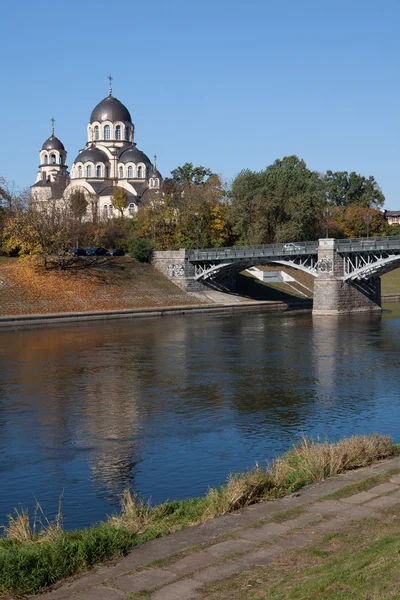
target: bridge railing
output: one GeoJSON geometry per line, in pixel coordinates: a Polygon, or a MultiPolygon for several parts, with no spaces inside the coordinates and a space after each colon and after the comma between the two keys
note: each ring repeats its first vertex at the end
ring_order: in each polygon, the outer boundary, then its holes
{"type": "Polygon", "coordinates": [[[400,250],[400,236],[386,236],[388,237],[366,238],[343,239],[337,240],[337,248],[339,252],[351,252],[377,250],[385,250],[387,249],[400,250]]]}
{"type": "Polygon", "coordinates": [[[189,251],[189,260],[196,261],[203,261],[248,258],[256,257],[287,256],[292,256],[312,254],[317,254],[318,246],[318,241],[302,242],[282,244],[275,244],[252,246],[238,246],[219,248],[209,248],[189,251]]]}

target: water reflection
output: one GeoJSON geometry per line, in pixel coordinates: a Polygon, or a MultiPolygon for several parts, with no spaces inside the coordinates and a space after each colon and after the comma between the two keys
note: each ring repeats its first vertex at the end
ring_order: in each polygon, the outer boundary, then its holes
{"type": "Polygon", "coordinates": [[[223,481],[231,470],[240,470],[284,452],[301,432],[333,439],[354,433],[381,431],[399,438],[397,420],[400,397],[396,384],[399,350],[400,307],[382,316],[341,318],[315,318],[302,314],[271,315],[259,313],[114,322],[30,331],[0,333],[0,469],[4,491],[0,498],[0,522],[13,506],[33,504],[36,496],[50,513],[56,509],[58,495],[63,492],[68,527],[85,525],[100,519],[112,511],[126,486],[156,500],[206,493],[208,486],[223,481]]]}

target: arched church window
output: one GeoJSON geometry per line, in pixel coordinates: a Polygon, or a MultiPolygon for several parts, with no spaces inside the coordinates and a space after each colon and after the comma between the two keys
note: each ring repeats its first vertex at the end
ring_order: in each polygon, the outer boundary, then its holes
{"type": "Polygon", "coordinates": [[[104,139],[106,140],[110,140],[110,127],[109,125],[105,125],[104,128],[104,139]]]}
{"type": "Polygon", "coordinates": [[[56,158],[55,154],[52,154],[51,157],[51,164],[55,165],[56,163],[56,158]]]}
{"type": "Polygon", "coordinates": [[[142,168],[140,165],[137,170],[137,176],[138,178],[142,178],[142,168]]]}
{"type": "Polygon", "coordinates": [[[121,138],[121,128],[118,124],[115,129],[115,138],[116,140],[120,140],[121,138]]]}
{"type": "Polygon", "coordinates": [[[114,208],[112,204],[110,204],[109,209],[109,216],[112,217],[114,213],[114,208]]]}
{"type": "Polygon", "coordinates": [[[159,179],[157,178],[153,181],[155,181],[155,187],[158,187],[159,185],[159,179]]]}
{"type": "Polygon", "coordinates": [[[44,164],[48,164],[48,157],[46,154],[44,157],[44,164]]]}
{"type": "Polygon", "coordinates": [[[78,177],[81,178],[82,176],[82,168],[80,165],[78,168],[78,177]]]}
{"type": "Polygon", "coordinates": [[[101,172],[101,167],[99,164],[96,168],[96,177],[101,177],[102,173],[101,172]]]}
{"type": "Polygon", "coordinates": [[[99,140],[99,127],[97,126],[95,126],[94,131],[94,136],[95,140],[99,140]]]}
{"type": "Polygon", "coordinates": [[[135,206],[132,202],[130,205],[129,203],[129,214],[132,215],[135,213],[135,206]]]}
{"type": "Polygon", "coordinates": [[[123,176],[123,168],[121,165],[119,168],[119,178],[121,178],[122,180],[123,176]]]}
{"type": "Polygon", "coordinates": [[[107,165],[105,168],[105,178],[109,178],[109,168],[107,165]]]}
{"type": "Polygon", "coordinates": [[[133,178],[133,168],[134,167],[130,166],[128,168],[128,178],[133,178]]]}
{"type": "Polygon", "coordinates": [[[88,165],[86,168],[86,177],[91,177],[92,175],[92,169],[91,165],[88,165]]]}
{"type": "Polygon", "coordinates": [[[127,126],[125,129],[125,141],[129,141],[129,130],[127,126]]]}
{"type": "Polygon", "coordinates": [[[150,187],[154,187],[154,180],[152,177],[150,180],[150,187]]]}
{"type": "Polygon", "coordinates": [[[103,215],[106,219],[108,216],[108,206],[106,205],[104,205],[103,210],[103,215]]]}

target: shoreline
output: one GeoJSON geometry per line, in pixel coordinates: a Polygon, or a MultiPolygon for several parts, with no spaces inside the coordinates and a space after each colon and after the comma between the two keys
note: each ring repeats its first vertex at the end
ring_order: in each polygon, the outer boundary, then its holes
{"type": "MultiPolygon", "coordinates": [[[[264,520],[275,513],[282,513],[295,530],[298,525],[286,511],[307,502],[321,500],[321,496],[343,489],[347,494],[350,486],[352,495],[385,482],[388,476],[400,473],[400,448],[389,436],[371,435],[345,438],[333,444],[317,442],[304,438],[290,450],[276,459],[270,467],[262,470],[258,465],[247,471],[231,475],[225,484],[210,489],[206,497],[170,501],[151,507],[127,491],[121,504],[121,512],[89,528],[66,531],[62,529],[62,514],[40,531],[30,525],[28,512],[21,509],[10,520],[5,530],[6,537],[0,540],[0,593],[23,595],[44,592],[46,598],[68,598],[82,587],[87,590],[95,584],[92,593],[99,591],[97,586],[114,578],[125,577],[138,567],[155,567],[154,562],[200,544],[202,549],[205,542],[213,548],[217,542],[232,534],[247,537],[240,529],[259,527],[263,530],[264,520]],[[114,565],[104,563],[114,558],[114,565]]],[[[398,490],[400,503],[400,476],[399,483],[390,487],[398,490]]],[[[211,564],[224,553],[210,557],[211,564]]],[[[382,490],[377,495],[390,491],[384,485],[382,490]]],[[[132,593],[143,588],[124,589],[132,593]]],[[[150,588],[155,585],[151,576],[150,588]]],[[[229,548],[228,555],[236,550],[229,548]]]]}
{"type": "Polygon", "coordinates": [[[252,310],[278,312],[294,310],[312,310],[312,299],[300,299],[288,302],[278,301],[246,301],[229,304],[203,304],[170,306],[94,311],[70,312],[35,314],[0,315],[0,330],[27,328],[36,326],[71,323],[76,324],[81,322],[90,321],[132,318],[165,317],[163,316],[208,313],[220,313],[252,310]]]}

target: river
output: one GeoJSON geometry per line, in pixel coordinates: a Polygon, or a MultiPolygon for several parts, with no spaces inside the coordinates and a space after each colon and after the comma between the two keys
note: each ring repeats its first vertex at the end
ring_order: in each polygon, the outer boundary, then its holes
{"type": "Polygon", "coordinates": [[[61,493],[66,528],[83,527],[101,520],[116,510],[123,490],[129,488],[155,503],[165,500],[206,494],[208,488],[226,480],[229,473],[251,467],[257,462],[262,465],[288,449],[302,433],[334,441],[344,436],[371,432],[388,433],[400,442],[400,388],[397,381],[400,352],[400,304],[389,306],[382,315],[313,318],[310,313],[244,313],[216,315],[199,315],[93,323],[74,326],[0,332],[0,474],[1,478],[0,525],[15,506],[33,509],[37,499],[50,519],[54,516],[61,493]]]}

